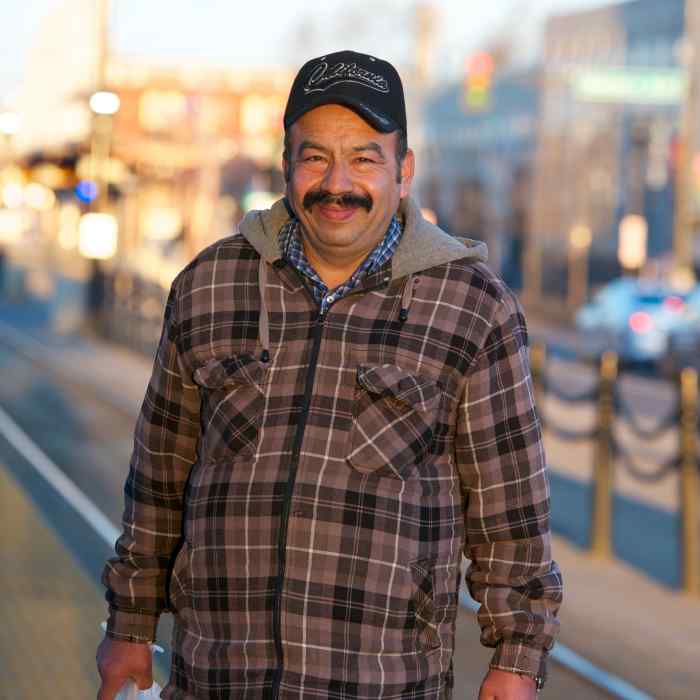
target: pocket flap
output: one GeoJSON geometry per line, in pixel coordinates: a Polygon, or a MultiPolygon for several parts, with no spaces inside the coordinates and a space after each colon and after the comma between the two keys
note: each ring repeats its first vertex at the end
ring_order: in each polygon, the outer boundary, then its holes
{"type": "Polygon", "coordinates": [[[395,365],[383,365],[379,366],[359,365],[357,376],[357,380],[359,384],[371,393],[383,396],[389,396],[404,402],[413,408],[423,411],[428,411],[432,409],[439,399],[442,392],[440,384],[433,379],[408,372],[395,365]]]}
{"type": "Polygon", "coordinates": [[[213,358],[193,372],[193,379],[198,385],[210,389],[216,389],[235,384],[250,384],[261,385],[265,370],[257,358],[252,354],[242,354],[220,359],[213,358]]]}

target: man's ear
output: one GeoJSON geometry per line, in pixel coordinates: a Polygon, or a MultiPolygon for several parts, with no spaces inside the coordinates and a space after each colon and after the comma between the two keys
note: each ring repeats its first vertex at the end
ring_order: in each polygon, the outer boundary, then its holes
{"type": "Polygon", "coordinates": [[[291,166],[287,156],[286,150],[282,156],[282,172],[284,177],[285,183],[289,182],[291,175],[291,166]]]}
{"type": "Polygon", "coordinates": [[[401,179],[400,182],[400,197],[403,198],[409,195],[415,171],[415,156],[413,151],[409,148],[402,162],[400,172],[401,179]]]}

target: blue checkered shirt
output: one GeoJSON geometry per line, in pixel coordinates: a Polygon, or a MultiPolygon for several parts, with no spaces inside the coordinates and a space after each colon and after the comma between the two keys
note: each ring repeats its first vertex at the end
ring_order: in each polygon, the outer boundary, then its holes
{"type": "Polygon", "coordinates": [[[402,235],[402,228],[398,219],[394,216],[383,238],[355,271],[348,280],[337,287],[329,295],[329,290],[309,262],[304,252],[301,236],[300,223],[297,219],[293,219],[281,228],[278,238],[281,256],[306,278],[309,283],[308,287],[321,308],[321,313],[325,313],[330,305],[335,301],[345,296],[359,284],[365,275],[379,268],[393,256],[402,235]]]}

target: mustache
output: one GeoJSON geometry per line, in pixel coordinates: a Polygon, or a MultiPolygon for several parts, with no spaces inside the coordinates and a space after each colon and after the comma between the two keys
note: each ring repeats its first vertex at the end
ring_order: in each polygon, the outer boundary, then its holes
{"type": "Polygon", "coordinates": [[[348,208],[355,207],[363,207],[368,213],[372,208],[374,203],[370,195],[358,195],[351,193],[345,193],[338,195],[333,194],[326,190],[319,189],[308,192],[305,195],[302,202],[304,209],[309,210],[316,204],[336,205],[342,207],[348,208]]]}

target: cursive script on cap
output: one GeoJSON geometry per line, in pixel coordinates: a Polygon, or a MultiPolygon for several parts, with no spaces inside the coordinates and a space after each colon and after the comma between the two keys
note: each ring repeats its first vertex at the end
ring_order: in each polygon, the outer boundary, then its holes
{"type": "Polygon", "coordinates": [[[389,92],[388,80],[383,76],[360,67],[355,62],[347,64],[340,62],[330,68],[327,62],[321,61],[312,71],[304,87],[304,92],[307,94],[318,91],[324,91],[328,88],[339,83],[348,82],[364,85],[384,94],[389,92]]]}

